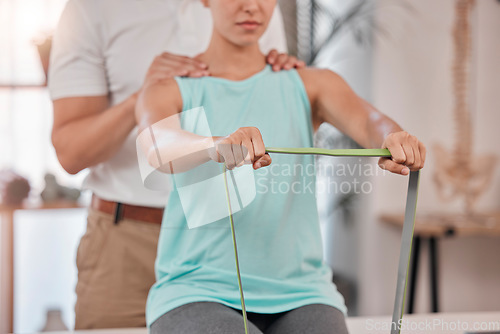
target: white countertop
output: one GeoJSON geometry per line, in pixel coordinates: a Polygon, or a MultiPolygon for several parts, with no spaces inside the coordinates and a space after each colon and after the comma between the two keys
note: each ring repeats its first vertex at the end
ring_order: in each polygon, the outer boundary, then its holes
{"type": "MultiPolygon", "coordinates": [[[[488,312],[486,313],[442,313],[420,314],[405,315],[403,319],[403,327],[401,331],[402,334],[428,334],[432,333],[449,334],[463,334],[469,332],[474,332],[474,326],[483,326],[483,332],[487,332],[488,326],[490,331],[495,330],[500,332],[500,312],[488,312]]],[[[348,317],[347,322],[350,334],[376,334],[381,333],[390,334],[390,327],[391,317],[387,316],[378,316],[374,317],[348,317]]],[[[115,329],[60,332],[50,332],[54,334],[74,333],[79,334],[147,334],[147,328],[135,328],[133,329],[115,329]]]]}

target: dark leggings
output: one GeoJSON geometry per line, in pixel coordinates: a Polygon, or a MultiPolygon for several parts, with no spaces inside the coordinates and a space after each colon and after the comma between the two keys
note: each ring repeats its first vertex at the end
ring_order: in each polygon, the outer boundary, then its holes
{"type": "MultiPolygon", "coordinates": [[[[244,333],[244,325],[241,311],[213,302],[196,302],[180,306],[166,313],[155,321],[150,328],[150,334],[233,334],[244,333]]],[[[321,304],[313,304],[297,308],[286,312],[274,314],[247,313],[249,333],[254,334],[348,334],[344,314],[334,307],[321,304]]]]}

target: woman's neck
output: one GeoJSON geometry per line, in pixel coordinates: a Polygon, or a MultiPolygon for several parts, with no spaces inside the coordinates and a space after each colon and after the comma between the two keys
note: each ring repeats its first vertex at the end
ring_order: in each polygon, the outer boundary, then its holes
{"type": "Polygon", "coordinates": [[[258,43],[247,46],[239,46],[232,43],[214,31],[211,41],[206,51],[196,57],[208,65],[208,69],[211,75],[215,77],[219,77],[231,80],[242,80],[247,78],[260,71],[265,67],[266,63],[265,57],[260,50],[258,43]]]}

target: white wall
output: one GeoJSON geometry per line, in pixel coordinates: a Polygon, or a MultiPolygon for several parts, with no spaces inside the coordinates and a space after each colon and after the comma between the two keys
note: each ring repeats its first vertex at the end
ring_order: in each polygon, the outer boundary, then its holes
{"type": "MultiPolygon", "coordinates": [[[[448,204],[442,203],[437,196],[432,179],[434,157],[430,146],[438,141],[448,148],[452,148],[454,127],[452,113],[451,69],[453,58],[452,30],[454,10],[454,0],[426,0],[412,1],[404,0],[414,8],[413,12],[380,10],[377,19],[393,33],[390,39],[377,39],[375,43],[372,88],[373,102],[376,107],[392,117],[408,131],[418,136],[429,148],[426,166],[423,171],[420,186],[418,212],[441,211],[456,211],[460,209],[460,202],[448,204]]],[[[461,237],[443,240],[439,244],[439,256],[440,274],[439,278],[441,311],[483,311],[500,309],[500,262],[497,257],[500,252],[500,239],[491,237],[461,237]]],[[[380,213],[403,212],[407,182],[405,177],[385,176],[375,178],[376,192],[373,196],[371,220],[367,221],[361,248],[361,259],[360,314],[369,315],[388,314],[392,312],[400,237],[400,232],[383,225],[376,218],[380,213]]],[[[479,0],[477,4],[476,20],[477,26],[473,34],[475,46],[474,56],[476,100],[474,113],[475,153],[500,153],[498,126],[500,122],[499,104],[500,74],[500,46],[498,33],[500,29],[500,4],[494,0],[479,0]]],[[[429,312],[427,256],[425,251],[422,256],[416,307],[417,312],[429,312]]],[[[500,169],[497,167],[495,180],[481,199],[478,208],[482,210],[500,210],[500,169]]],[[[380,0],[376,3],[379,8],[394,4],[392,0],[380,0]]]]}
{"type": "Polygon", "coordinates": [[[80,239],[86,228],[87,209],[69,209],[59,210],[17,211],[15,216],[14,245],[15,262],[14,321],[14,332],[19,333],[33,333],[42,329],[45,325],[47,309],[59,309],[62,313],[62,319],[67,327],[72,329],[74,325],[74,304],[76,300],[75,288],[77,279],[76,254],[80,239]]]}
{"type": "MultiPolygon", "coordinates": [[[[348,221],[339,210],[331,210],[340,199],[342,194],[335,192],[328,194],[317,194],[320,219],[322,229],[325,259],[335,274],[357,286],[361,278],[360,271],[361,252],[359,245],[362,244],[365,222],[368,218],[369,213],[363,209],[370,205],[372,194],[358,194],[353,212],[352,221],[348,221]]],[[[369,43],[363,44],[357,43],[349,29],[345,29],[333,41],[318,57],[315,66],[330,69],[342,76],[358,95],[368,100],[371,100],[372,62],[372,47],[369,43]]],[[[317,174],[317,182],[332,183],[340,186],[345,182],[351,184],[357,181],[359,185],[365,182],[371,182],[369,177],[360,176],[357,171],[346,176],[337,176],[333,173],[317,174]]],[[[329,164],[335,169],[354,167],[359,163],[358,168],[368,163],[376,164],[376,160],[372,159],[342,158],[338,157],[332,158],[322,157],[320,162],[324,165],[329,164]]],[[[339,15],[345,13],[357,0],[320,0],[319,3],[330,8],[339,15]]],[[[320,133],[339,138],[340,132],[330,125],[323,124],[320,133]]],[[[348,315],[358,315],[358,304],[355,296],[353,301],[348,301],[348,315]]],[[[320,31],[320,38],[325,34],[326,28],[320,31]]],[[[368,28],[365,35],[369,36],[373,33],[368,28]]],[[[366,24],[364,27],[368,27],[370,23],[363,19],[366,24]]]]}

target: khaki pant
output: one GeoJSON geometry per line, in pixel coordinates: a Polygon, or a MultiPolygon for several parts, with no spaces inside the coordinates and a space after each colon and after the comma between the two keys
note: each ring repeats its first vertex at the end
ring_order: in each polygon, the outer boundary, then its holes
{"type": "Polygon", "coordinates": [[[145,304],[150,287],[155,282],[154,269],[160,225],[156,224],[126,219],[121,220],[117,225],[113,224],[113,216],[93,209],[89,209],[87,229],[79,244],[77,255],[78,281],[76,288],[77,300],[75,307],[75,329],[109,328],[142,327],[146,326],[145,317],[145,304]]]}

